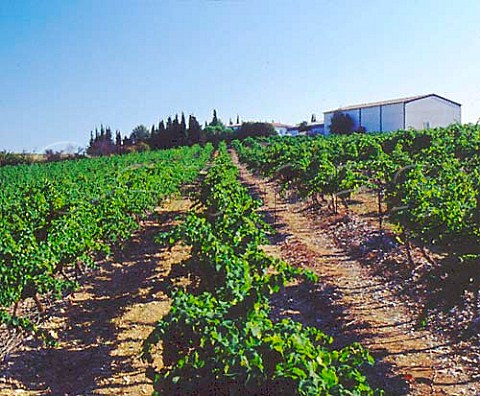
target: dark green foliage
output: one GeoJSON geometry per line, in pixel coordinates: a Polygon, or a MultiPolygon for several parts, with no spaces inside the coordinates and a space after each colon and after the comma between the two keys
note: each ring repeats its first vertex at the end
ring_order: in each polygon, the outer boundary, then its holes
{"type": "Polygon", "coordinates": [[[387,134],[338,136],[311,138],[271,138],[266,145],[252,140],[234,144],[240,155],[251,166],[268,176],[274,176],[285,188],[294,187],[305,197],[311,197],[318,193],[326,195],[361,186],[370,188],[382,188],[388,206],[390,219],[396,223],[413,238],[417,238],[426,243],[441,246],[444,251],[459,255],[466,254],[480,254],[480,228],[478,223],[479,189],[479,173],[480,127],[469,125],[461,127],[455,125],[451,127],[425,131],[402,131],[387,134]]]}
{"type": "Polygon", "coordinates": [[[330,131],[332,134],[336,134],[340,135],[353,133],[354,129],[354,122],[352,118],[347,114],[340,112],[335,112],[331,120],[330,131]]]}
{"type": "Polygon", "coordinates": [[[195,116],[191,115],[189,116],[188,129],[188,143],[190,144],[194,144],[201,143],[202,141],[202,128],[195,116]]]}
{"type": "Polygon", "coordinates": [[[135,127],[130,135],[130,139],[133,145],[141,142],[147,142],[151,135],[148,129],[145,125],[137,125],[139,126],[135,127]]]}
{"type": "Polygon", "coordinates": [[[75,274],[84,266],[93,266],[95,255],[109,253],[111,246],[127,238],[137,226],[137,221],[158,204],[159,200],[176,192],[182,183],[193,181],[209,157],[212,148],[210,144],[205,149],[198,146],[161,152],[80,160],[30,166],[6,167],[0,170],[0,322],[26,330],[38,331],[27,319],[15,317],[15,306],[18,302],[32,297],[40,304],[37,296],[48,294],[54,297],[61,297],[63,293],[73,290],[77,285],[75,274]]]}
{"type": "Polygon", "coordinates": [[[234,135],[234,133],[231,129],[226,127],[222,125],[212,126],[210,125],[205,127],[203,131],[203,135],[205,140],[211,142],[215,145],[222,141],[231,141],[234,135]]]}
{"type": "Polygon", "coordinates": [[[86,151],[88,155],[95,156],[109,155],[117,153],[117,147],[113,139],[112,130],[108,127],[104,128],[102,124],[99,132],[96,128],[95,132],[95,136],[93,136],[93,132],[91,132],[91,136],[89,146],[86,151]]]}
{"type": "Polygon", "coordinates": [[[8,165],[10,165],[31,164],[35,162],[34,158],[32,155],[28,154],[20,154],[12,153],[5,151],[0,151],[0,167],[8,165]]]}
{"type": "Polygon", "coordinates": [[[301,132],[307,132],[309,130],[307,121],[303,121],[299,124],[298,129],[298,131],[301,132]]]}
{"type": "Polygon", "coordinates": [[[164,366],[162,371],[148,370],[157,394],[278,395],[375,395],[362,372],[363,366],[373,364],[373,360],[366,350],[356,343],[338,351],[331,347],[332,338],[315,328],[307,327],[288,319],[275,323],[269,318],[269,296],[278,291],[291,277],[302,276],[308,281],[318,281],[312,272],[294,268],[282,261],[267,256],[258,246],[264,243],[268,228],[256,211],[260,203],[251,198],[237,179],[237,171],[226,154],[225,145],[220,145],[220,152],[205,178],[200,193],[201,213],[191,212],[184,223],[169,233],[161,236],[161,240],[173,244],[180,240],[192,247],[191,273],[201,281],[195,295],[179,289],[175,292],[171,311],[157,326],[146,341],[144,347],[144,358],[152,362],[152,347],[162,341],[164,366]]]}
{"type": "MultiPolygon", "coordinates": [[[[101,127],[100,132],[95,129],[95,136],[92,131],[87,154],[94,156],[110,155],[161,149],[166,149],[197,144],[204,144],[210,142],[217,146],[220,141],[230,142],[234,139],[243,139],[248,137],[269,136],[275,135],[275,131],[270,123],[244,123],[240,129],[236,132],[225,126],[217,115],[217,110],[213,110],[212,121],[203,128],[194,115],[190,115],[187,123],[185,115],[182,111],[180,119],[177,113],[174,118],[170,117],[165,121],[161,120],[156,128],[155,124],[149,129],[143,125],[137,126],[131,133],[129,137],[122,138],[120,132],[116,132],[115,140],[114,142],[110,128],[101,127]]],[[[0,167],[2,162],[9,163],[14,157],[0,153],[0,167]]],[[[12,163],[18,163],[21,158],[17,156],[12,163]]],[[[237,115],[237,125],[240,119],[237,115]]]]}
{"type": "Polygon", "coordinates": [[[212,120],[209,125],[210,126],[215,127],[219,126],[223,126],[223,124],[219,119],[217,116],[217,113],[215,109],[213,111],[212,120]]]}
{"type": "Polygon", "coordinates": [[[247,122],[243,123],[240,129],[235,136],[235,138],[240,139],[244,139],[248,137],[261,137],[276,136],[276,131],[270,123],[254,122],[247,122]]]}
{"type": "MultiPolygon", "coordinates": [[[[336,200],[362,186],[375,192],[378,200],[378,213],[380,229],[384,215],[397,226],[399,236],[409,248],[411,241],[431,248],[444,257],[445,268],[452,268],[451,263],[465,264],[469,269],[480,264],[480,125],[453,125],[447,128],[439,128],[422,131],[411,130],[380,134],[363,134],[310,138],[271,138],[267,140],[249,140],[233,143],[242,160],[255,170],[269,177],[274,177],[284,190],[293,189],[302,197],[311,199],[318,204],[331,197],[330,208],[337,210],[336,200]]],[[[479,296],[476,304],[480,304],[480,271],[476,271],[463,283],[456,283],[457,296],[474,285],[478,289],[472,292],[479,296]]],[[[437,286],[444,290],[452,290],[450,279],[460,279],[449,270],[441,275],[433,275],[437,286]]],[[[450,298],[457,298],[452,291],[450,298]]]]}

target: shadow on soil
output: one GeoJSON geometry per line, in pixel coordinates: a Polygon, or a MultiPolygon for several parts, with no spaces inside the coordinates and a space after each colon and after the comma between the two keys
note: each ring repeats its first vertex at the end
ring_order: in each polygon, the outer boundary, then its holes
{"type": "MultiPolygon", "coordinates": [[[[289,317],[306,325],[316,327],[334,338],[333,348],[341,348],[354,342],[362,342],[372,336],[375,329],[370,329],[370,325],[361,321],[356,321],[352,323],[347,322],[346,308],[337,302],[341,297],[341,290],[331,285],[328,279],[320,279],[319,283],[313,287],[303,283],[285,287],[282,291],[272,298],[272,319],[279,320],[285,317],[289,317]],[[363,329],[361,338],[358,334],[359,329],[363,329]],[[369,334],[368,330],[372,330],[369,334]]],[[[410,388],[409,383],[401,376],[394,374],[393,366],[384,362],[381,358],[386,355],[381,350],[372,353],[376,361],[373,368],[366,367],[365,371],[372,387],[384,389],[388,395],[408,395],[410,388]]],[[[267,208],[262,209],[265,221],[277,231],[270,238],[271,244],[281,246],[292,234],[283,232],[287,226],[281,222],[278,213],[280,212],[281,202],[280,198],[272,211],[267,208]]],[[[252,183],[244,183],[251,195],[261,200],[265,193],[252,183]]],[[[300,251],[298,255],[301,261],[310,255],[307,247],[300,246],[300,251]]],[[[291,264],[295,265],[295,256],[289,255],[291,264]]],[[[380,287],[379,285],[375,285],[371,288],[380,287]]]]}
{"type": "MultiPolygon", "coordinates": [[[[112,320],[121,316],[127,308],[136,304],[144,304],[157,299],[151,296],[162,290],[162,280],[167,275],[158,271],[159,261],[155,255],[164,248],[153,242],[159,232],[168,230],[170,223],[181,213],[177,212],[169,212],[153,221],[155,215],[151,215],[150,221],[127,242],[122,250],[115,252],[112,259],[101,264],[101,269],[96,273],[90,274],[83,287],[91,294],[87,299],[76,301],[57,312],[55,307],[49,314],[66,322],[65,331],[59,335],[60,347],[48,349],[39,345],[37,341],[30,341],[29,346],[33,349],[11,355],[7,363],[8,371],[7,376],[20,381],[26,389],[54,395],[77,394],[98,394],[93,391],[104,388],[117,389],[114,393],[122,393],[122,388],[135,385],[128,381],[125,386],[120,384],[112,385],[109,381],[115,373],[129,374],[140,371],[132,366],[132,356],[122,356],[114,352],[126,339],[119,340],[119,332],[112,320]]],[[[146,378],[140,385],[148,383],[146,378]]]]}

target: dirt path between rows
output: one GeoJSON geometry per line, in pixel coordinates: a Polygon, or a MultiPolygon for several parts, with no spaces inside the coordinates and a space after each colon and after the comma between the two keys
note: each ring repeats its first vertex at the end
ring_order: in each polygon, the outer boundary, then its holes
{"type": "Polygon", "coordinates": [[[41,326],[58,334],[59,347],[49,349],[32,339],[10,354],[0,366],[0,395],[145,395],[153,393],[153,389],[145,375],[145,366],[139,357],[141,346],[155,324],[170,308],[170,301],[166,294],[166,284],[171,267],[189,256],[180,246],[171,250],[161,249],[154,241],[155,235],[171,227],[178,215],[185,212],[192,204],[188,199],[179,198],[168,201],[147,220],[142,223],[141,227],[126,244],[123,250],[101,264],[99,270],[87,277],[81,289],[67,300],[52,307],[48,321],[41,326]]]}
{"type": "MultiPolygon", "coordinates": [[[[253,193],[263,200],[264,205],[262,209],[277,232],[276,241],[280,248],[282,258],[293,264],[308,266],[319,274],[322,285],[308,313],[310,323],[317,323],[320,328],[338,338],[338,342],[342,343],[357,340],[370,349],[377,362],[373,374],[375,385],[383,387],[388,395],[480,395],[480,383],[471,378],[466,367],[461,362],[461,357],[455,354],[451,345],[428,331],[415,328],[415,314],[385,287],[385,282],[380,278],[372,275],[369,270],[338,247],[330,233],[321,227],[303,213],[302,203],[290,203],[278,196],[275,184],[252,175],[243,164],[239,163],[236,153],[232,152],[233,159],[239,168],[242,181],[253,193]]],[[[295,296],[285,299],[291,306],[291,312],[297,310],[295,296]]]]}

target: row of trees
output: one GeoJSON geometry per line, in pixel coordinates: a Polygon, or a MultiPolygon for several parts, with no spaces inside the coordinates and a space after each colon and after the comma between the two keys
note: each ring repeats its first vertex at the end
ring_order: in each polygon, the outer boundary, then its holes
{"type": "MultiPolygon", "coordinates": [[[[158,125],[153,125],[150,129],[143,125],[136,126],[129,136],[122,137],[120,131],[112,132],[111,128],[102,126],[91,133],[87,154],[95,156],[128,153],[128,152],[164,149],[210,142],[217,144],[221,141],[229,141],[233,139],[241,139],[251,136],[270,136],[276,134],[273,125],[266,123],[243,123],[241,127],[235,130],[224,125],[217,115],[217,110],[213,110],[212,120],[202,128],[195,116],[190,115],[187,122],[185,114],[181,113],[180,118],[177,113],[174,118],[170,117],[165,121],[160,121],[158,125]]],[[[240,121],[237,115],[237,124],[240,121]]]]}

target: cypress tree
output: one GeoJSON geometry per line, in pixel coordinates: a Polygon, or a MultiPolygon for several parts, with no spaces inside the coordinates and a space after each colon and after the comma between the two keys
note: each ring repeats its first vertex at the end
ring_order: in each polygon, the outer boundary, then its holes
{"type": "Polygon", "coordinates": [[[165,124],[163,120],[159,122],[158,128],[158,132],[160,133],[164,133],[165,131],[165,124]]]}
{"type": "Polygon", "coordinates": [[[169,116],[167,120],[165,139],[166,144],[166,148],[170,148],[173,147],[173,135],[174,131],[172,118],[169,116]]]}
{"type": "Polygon", "coordinates": [[[220,123],[218,121],[216,109],[214,109],[213,112],[212,120],[210,124],[212,126],[216,126],[220,123]]]}
{"type": "Polygon", "coordinates": [[[180,145],[184,145],[188,144],[188,134],[185,116],[184,112],[181,113],[181,118],[179,132],[179,143],[180,145]]]}
{"type": "Polygon", "coordinates": [[[180,142],[181,134],[180,127],[180,123],[178,115],[179,114],[175,114],[175,117],[172,124],[172,147],[176,147],[179,146],[180,142]]]}
{"type": "Polygon", "coordinates": [[[201,126],[194,115],[190,115],[189,120],[188,134],[189,138],[189,144],[193,145],[199,143],[201,139],[201,134],[202,130],[201,126]]]}
{"type": "Polygon", "coordinates": [[[117,130],[116,132],[115,145],[116,147],[116,151],[119,155],[122,151],[122,139],[120,131],[117,130]]]}
{"type": "Polygon", "coordinates": [[[164,121],[163,120],[159,122],[159,123],[157,131],[155,144],[156,148],[166,148],[167,146],[166,135],[166,130],[164,121]]]}
{"type": "Polygon", "coordinates": [[[106,127],[105,132],[105,139],[107,143],[112,143],[113,145],[113,139],[112,132],[110,128],[111,127],[106,127]]]}

